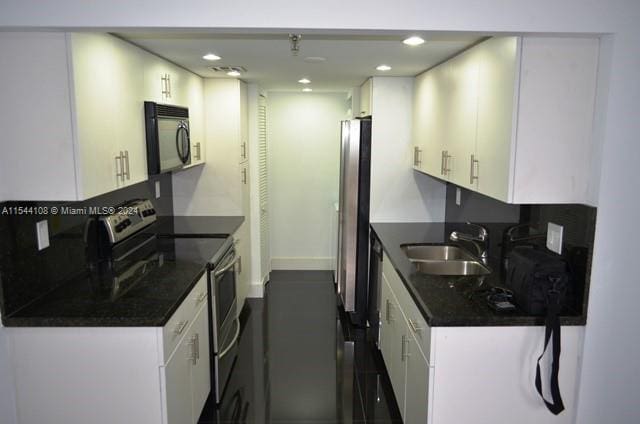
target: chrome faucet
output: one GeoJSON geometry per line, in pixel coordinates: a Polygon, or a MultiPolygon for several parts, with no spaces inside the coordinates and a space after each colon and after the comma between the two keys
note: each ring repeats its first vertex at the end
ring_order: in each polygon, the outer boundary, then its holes
{"type": "Polygon", "coordinates": [[[464,241],[471,242],[476,247],[478,256],[485,265],[488,265],[489,232],[484,226],[468,222],[466,224],[477,229],[479,235],[475,236],[457,231],[453,231],[450,235],[450,240],[455,241],[464,241]]]}

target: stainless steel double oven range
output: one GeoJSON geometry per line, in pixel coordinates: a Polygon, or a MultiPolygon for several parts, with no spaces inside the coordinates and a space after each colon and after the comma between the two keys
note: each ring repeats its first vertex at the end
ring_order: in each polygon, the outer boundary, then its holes
{"type": "Polygon", "coordinates": [[[240,258],[237,254],[232,237],[228,237],[220,251],[225,252],[221,255],[216,255],[208,265],[209,301],[209,319],[211,332],[210,336],[211,350],[211,363],[212,387],[214,391],[216,403],[220,403],[230,376],[237,354],[238,337],[240,332],[240,325],[237,312],[236,285],[237,268],[240,264],[240,258]]]}

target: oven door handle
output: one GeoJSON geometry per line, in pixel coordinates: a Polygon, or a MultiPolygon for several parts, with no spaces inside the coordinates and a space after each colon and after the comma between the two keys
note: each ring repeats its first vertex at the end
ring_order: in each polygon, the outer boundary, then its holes
{"type": "Polygon", "coordinates": [[[231,268],[234,267],[240,258],[240,256],[238,256],[234,253],[233,259],[226,265],[220,269],[218,270],[214,270],[214,277],[218,277],[226,272],[231,268]]]}
{"type": "Polygon", "coordinates": [[[233,346],[237,341],[239,337],[240,331],[240,323],[238,318],[235,319],[236,325],[236,331],[234,336],[232,340],[229,344],[223,351],[219,353],[218,357],[221,359],[222,358],[231,350],[233,346]]]}

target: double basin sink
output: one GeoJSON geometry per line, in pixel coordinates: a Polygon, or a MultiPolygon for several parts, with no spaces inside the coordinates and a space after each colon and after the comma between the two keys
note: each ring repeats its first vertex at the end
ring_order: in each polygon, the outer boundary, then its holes
{"type": "Polygon", "coordinates": [[[462,248],[452,245],[405,244],[400,246],[407,257],[413,264],[419,272],[430,275],[459,276],[477,276],[490,274],[491,270],[473,255],[462,248]]]}

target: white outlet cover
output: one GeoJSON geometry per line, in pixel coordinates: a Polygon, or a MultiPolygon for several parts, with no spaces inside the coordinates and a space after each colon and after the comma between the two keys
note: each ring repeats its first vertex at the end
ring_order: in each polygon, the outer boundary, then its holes
{"type": "Polygon", "coordinates": [[[42,250],[49,247],[50,243],[49,239],[48,220],[43,220],[36,223],[36,227],[38,247],[38,250],[42,250]]]}
{"type": "Polygon", "coordinates": [[[563,226],[550,222],[549,221],[547,232],[546,247],[550,250],[558,254],[562,254],[563,228],[563,226]]]}
{"type": "Polygon", "coordinates": [[[161,197],[160,182],[161,181],[156,181],[155,184],[155,197],[156,199],[161,197]]]}
{"type": "Polygon", "coordinates": [[[456,189],[456,205],[460,206],[461,204],[461,190],[458,186],[456,189]]]}

